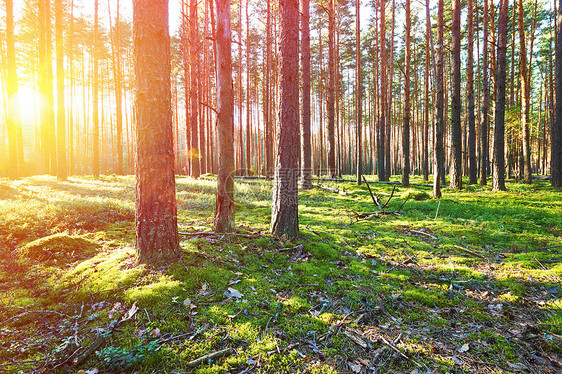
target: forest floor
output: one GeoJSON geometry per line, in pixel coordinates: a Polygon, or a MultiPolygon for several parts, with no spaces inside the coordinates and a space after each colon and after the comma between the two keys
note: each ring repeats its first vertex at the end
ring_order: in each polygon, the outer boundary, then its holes
{"type": "MultiPolygon", "coordinates": [[[[216,181],[209,175],[196,180],[180,176],[177,180],[178,215],[183,259],[159,269],[134,264],[134,177],[73,177],[64,182],[45,176],[0,182],[0,372],[139,373],[420,373],[562,373],[562,194],[541,181],[528,185],[508,183],[508,192],[491,193],[488,187],[469,186],[460,193],[445,189],[443,199],[433,201],[429,187],[397,188],[385,211],[401,211],[355,222],[356,213],[379,211],[364,184],[334,183],[345,195],[317,188],[299,193],[301,239],[289,243],[269,235],[271,181],[237,180],[237,234],[215,236],[211,231],[216,181]]],[[[391,196],[393,185],[371,183],[372,192],[384,202],[391,196]]]]}

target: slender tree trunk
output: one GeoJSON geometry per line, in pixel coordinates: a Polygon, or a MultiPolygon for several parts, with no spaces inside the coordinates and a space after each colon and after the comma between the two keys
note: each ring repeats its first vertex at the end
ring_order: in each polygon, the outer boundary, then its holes
{"type": "Polygon", "coordinates": [[[302,0],[301,33],[301,45],[302,53],[301,57],[302,75],[302,112],[301,139],[301,172],[300,174],[302,189],[308,189],[312,188],[312,180],[311,182],[312,170],[311,139],[311,95],[310,50],[310,11],[309,0],[302,0]]]}
{"type": "Polygon", "coordinates": [[[385,0],[380,0],[380,33],[379,37],[380,43],[380,107],[380,116],[378,130],[377,143],[378,179],[381,181],[387,181],[385,164],[391,160],[385,160],[385,151],[386,137],[389,134],[385,134],[386,128],[387,101],[387,82],[386,41],[385,32],[386,28],[385,17],[385,0]]]}
{"type": "Polygon", "coordinates": [[[230,0],[217,0],[216,52],[218,107],[218,126],[217,130],[218,168],[217,187],[216,208],[214,220],[215,232],[228,232],[234,230],[235,226],[234,187],[235,159],[234,148],[234,95],[232,75],[231,31],[230,20],[230,0]]]}
{"type": "Polygon", "coordinates": [[[494,144],[493,175],[493,191],[502,191],[506,190],[505,183],[505,152],[504,148],[505,144],[504,138],[505,134],[505,95],[506,73],[506,56],[508,13],[508,0],[501,0],[498,24],[498,38],[497,57],[495,107],[494,144]]]}
{"type": "Polygon", "coordinates": [[[434,174],[433,195],[436,199],[441,197],[441,177],[443,172],[444,166],[443,135],[444,119],[444,87],[443,70],[444,57],[443,34],[443,29],[444,25],[443,18],[443,0],[438,0],[438,20],[437,61],[436,84],[436,116],[434,134],[434,174]]]}
{"type": "Polygon", "coordinates": [[[450,189],[457,190],[462,188],[462,134],[461,111],[461,69],[460,46],[461,42],[460,27],[460,19],[461,7],[460,0],[452,0],[453,11],[452,28],[452,57],[453,63],[451,115],[451,152],[450,189]]]}
{"type": "Polygon", "coordinates": [[[18,145],[18,133],[21,129],[20,102],[16,100],[18,89],[18,81],[15,49],[14,36],[14,23],[13,0],[6,0],[5,4],[6,8],[6,78],[6,90],[8,98],[7,113],[8,147],[9,145],[8,172],[10,178],[15,178],[22,175],[23,171],[23,157],[19,155],[24,153],[18,145]]]}
{"type": "Polygon", "coordinates": [[[272,42],[271,29],[271,0],[267,0],[266,29],[266,49],[265,84],[264,123],[265,171],[266,180],[269,180],[272,171],[273,157],[272,135],[271,106],[271,89],[270,85],[271,73],[271,46],[272,42]]]}
{"type": "Polygon", "coordinates": [[[201,153],[199,141],[199,128],[198,124],[199,116],[198,111],[199,103],[198,80],[199,82],[198,55],[199,36],[198,33],[198,21],[197,23],[198,14],[197,10],[198,4],[198,0],[190,0],[190,34],[189,43],[190,59],[190,102],[191,148],[191,170],[190,177],[197,178],[201,175],[200,166],[201,153]]]}
{"type": "Polygon", "coordinates": [[[430,65],[430,40],[432,36],[430,15],[429,8],[429,0],[426,0],[426,22],[425,55],[424,89],[424,113],[423,136],[422,163],[422,173],[424,182],[429,180],[429,115],[430,111],[429,104],[429,87],[430,65]]]}
{"type": "Polygon", "coordinates": [[[337,178],[335,146],[335,92],[336,86],[335,53],[335,17],[334,0],[329,0],[328,17],[329,15],[328,46],[328,86],[327,101],[328,127],[327,131],[328,141],[328,171],[330,178],[337,178]]]}
{"type": "Polygon", "coordinates": [[[520,55],[519,62],[520,78],[521,100],[521,120],[522,132],[523,154],[523,164],[524,168],[523,173],[523,179],[524,183],[532,183],[530,141],[529,127],[530,117],[530,89],[528,75],[527,54],[526,43],[523,19],[523,0],[518,0],[518,18],[520,46],[520,55]]]}
{"type": "Polygon", "coordinates": [[[556,50],[555,79],[556,97],[554,123],[553,121],[551,136],[551,185],[557,187],[562,187],[562,98],[562,71],[562,0],[558,0],[558,6],[557,23],[556,27],[557,31],[557,36],[555,50],[556,50]]]}
{"type": "Polygon", "coordinates": [[[488,161],[488,155],[489,151],[488,146],[488,118],[489,96],[489,91],[488,72],[489,72],[488,61],[488,0],[484,0],[483,17],[483,42],[482,85],[482,104],[481,108],[482,112],[482,117],[480,127],[480,149],[479,153],[480,159],[480,185],[487,185],[488,161]]]}
{"type": "Polygon", "coordinates": [[[64,85],[65,72],[64,69],[64,56],[63,33],[64,26],[63,23],[63,0],[55,0],[55,16],[56,60],[57,82],[57,121],[56,125],[57,133],[57,176],[59,180],[67,180],[66,139],[66,129],[64,85]]]}
{"type": "Polygon", "coordinates": [[[137,115],[136,134],[137,143],[136,158],[136,247],[138,262],[157,265],[175,261],[179,256],[179,245],[177,225],[177,211],[175,195],[173,136],[171,101],[171,88],[170,41],[168,27],[168,0],[133,0],[133,31],[135,62],[136,92],[135,102],[137,115]]]}
{"type": "Polygon", "coordinates": [[[299,235],[298,220],[298,186],[299,124],[299,98],[298,57],[299,13],[298,0],[285,0],[280,3],[281,27],[281,41],[280,50],[281,54],[280,105],[280,123],[277,136],[278,145],[276,158],[275,177],[273,191],[271,226],[271,233],[287,239],[294,239],[299,235]]]}
{"type": "Polygon", "coordinates": [[[468,25],[468,47],[467,70],[467,107],[468,111],[467,115],[468,129],[468,158],[469,180],[469,184],[477,184],[477,171],[476,148],[475,108],[474,89],[474,9],[473,0],[468,0],[468,15],[467,19],[468,25]]]}
{"type": "Polygon", "coordinates": [[[356,31],[355,35],[356,49],[356,78],[355,88],[356,112],[356,137],[355,141],[356,155],[356,181],[358,185],[361,185],[362,171],[362,116],[362,92],[363,88],[362,83],[361,58],[361,38],[360,15],[360,10],[361,4],[360,0],[356,0],[356,31]]]}
{"type": "Polygon", "coordinates": [[[99,29],[98,22],[98,9],[99,7],[98,0],[94,0],[94,31],[93,54],[93,113],[92,119],[93,121],[93,137],[92,142],[93,152],[92,150],[93,158],[93,175],[97,178],[100,174],[100,139],[99,108],[99,65],[98,36],[99,29]]]}
{"type": "Polygon", "coordinates": [[[406,187],[409,186],[410,164],[410,138],[409,140],[410,132],[410,60],[411,26],[411,19],[410,0],[405,0],[406,21],[405,38],[404,89],[404,104],[403,127],[402,139],[403,157],[402,185],[406,187]]]}

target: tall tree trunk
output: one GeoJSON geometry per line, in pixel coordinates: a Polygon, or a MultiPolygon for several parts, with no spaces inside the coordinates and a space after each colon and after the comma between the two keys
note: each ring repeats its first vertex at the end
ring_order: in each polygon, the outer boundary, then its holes
{"type": "Polygon", "coordinates": [[[123,157],[123,124],[122,101],[122,75],[121,71],[120,34],[120,1],[116,0],[116,18],[113,35],[113,42],[111,43],[112,49],[112,56],[114,71],[114,82],[116,106],[116,129],[117,137],[116,141],[117,165],[117,172],[120,176],[124,174],[123,157]]]}
{"type": "Polygon", "coordinates": [[[302,189],[308,189],[312,188],[312,180],[311,182],[312,170],[311,139],[311,100],[310,45],[310,11],[309,0],[302,0],[301,33],[301,47],[302,53],[301,57],[302,75],[302,112],[301,139],[301,172],[300,174],[302,189]]]}
{"type": "Polygon", "coordinates": [[[299,121],[299,92],[298,57],[299,13],[298,0],[283,0],[280,4],[281,26],[281,41],[280,50],[281,58],[280,95],[280,110],[279,114],[280,122],[277,135],[277,149],[273,193],[271,227],[272,234],[288,239],[294,239],[299,235],[298,218],[298,189],[299,121]]]}
{"type": "Polygon", "coordinates": [[[63,23],[63,0],[55,0],[55,6],[56,60],[57,82],[57,121],[56,125],[57,133],[57,176],[59,180],[67,180],[66,139],[66,129],[64,83],[65,74],[64,67],[64,56],[63,33],[64,26],[63,23]]]}
{"type": "Polygon", "coordinates": [[[272,123],[271,118],[272,114],[271,109],[271,89],[270,85],[271,75],[271,46],[272,42],[271,29],[271,0],[267,0],[266,29],[266,52],[265,50],[266,57],[265,76],[264,121],[264,132],[265,174],[267,180],[269,180],[272,171],[273,157],[272,134],[272,123]]]}
{"type": "Polygon", "coordinates": [[[443,70],[444,57],[443,34],[444,23],[443,20],[443,0],[438,0],[438,24],[437,57],[436,88],[436,116],[434,132],[434,172],[433,195],[436,199],[441,197],[441,178],[444,168],[443,134],[444,120],[444,85],[443,70]]]}
{"type": "Polygon", "coordinates": [[[360,0],[356,0],[356,31],[355,35],[356,59],[356,80],[355,87],[356,93],[355,97],[356,103],[356,137],[355,141],[356,155],[356,181],[358,185],[361,185],[362,171],[362,116],[362,92],[363,88],[362,83],[361,60],[361,38],[360,15],[360,10],[361,4],[360,0]]]}
{"type": "Polygon", "coordinates": [[[488,61],[488,18],[489,14],[488,9],[488,0],[484,0],[483,15],[483,42],[482,85],[482,107],[481,105],[482,117],[480,127],[480,149],[479,153],[480,159],[480,168],[479,172],[480,176],[480,185],[487,185],[488,161],[488,155],[489,151],[488,146],[488,118],[489,96],[489,89],[488,74],[489,70],[488,61]]]}
{"type": "Polygon", "coordinates": [[[523,0],[518,0],[518,24],[520,44],[520,53],[519,64],[520,78],[521,100],[521,117],[523,152],[523,183],[532,183],[530,141],[529,127],[530,117],[530,88],[528,76],[527,52],[523,18],[523,0]]]}
{"type": "Polygon", "coordinates": [[[505,183],[505,152],[504,148],[505,144],[504,138],[505,134],[505,105],[506,65],[507,28],[508,20],[508,0],[501,0],[498,24],[498,36],[496,77],[495,110],[494,139],[493,177],[493,191],[502,191],[506,190],[505,183]]]}
{"type": "Polygon", "coordinates": [[[406,187],[409,186],[410,162],[410,138],[409,140],[410,132],[410,60],[411,26],[411,19],[410,0],[405,0],[406,21],[405,38],[404,89],[404,107],[402,141],[403,160],[402,181],[402,185],[406,187]]]}
{"type": "Polygon", "coordinates": [[[231,35],[230,16],[230,0],[216,0],[217,12],[216,41],[217,90],[218,112],[218,126],[217,130],[218,168],[217,185],[216,208],[214,220],[215,232],[228,232],[234,230],[235,226],[234,187],[235,158],[234,147],[234,95],[232,73],[231,35]]]}
{"type": "Polygon", "coordinates": [[[133,0],[133,33],[135,62],[136,96],[135,102],[137,115],[136,134],[137,144],[136,159],[136,249],[139,263],[162,264],[174,261],[179,257],[179,245],[177,225],[177,211],[175,193],[173,134],[171,102],[171,89],[170,40],[168,28],[168,0],[133,0]]]}
{"type": "Polygon", "coordinates": [[[198,121],[199,117],[198,113],[199,101],[198,82],[199,78],[198,59],[198,46],[199,42],[198,27],[197,19],[198,15],[197,9],[198,5],[198,0],[190,0],[190,36],[189,40],[190,62],[190,105],[191,149],[190,155],[191,157],[191,171],[190,176],[197,179],[200,175],[200,164],[201,152],[199,142],[199,130],[198,121]]]}
{"type": "Polygon", "coordinates": [[[13,0],[6,0],[5,4],[6,8],[6,74],[6,89],[8,98],[7,113],[8,147],[9,145],[8,172],[9,178],[15,178],[23,174],[23,157],[19,156],[24,152],[18,148],[18,133],[21,129],[20,101],[16,100],[18,89],[18,81],[15,49],[14,36],[14,23],[13,0]]]}
{"type": "Polygon", "coordinates": [[[92,116],[93,124],[93,137],[92,142],[93,152],[92,150],[93,158],[93,174],[95,178],[99,177],[100,171],[100,141],[99,110],[99,67],[98,34],[99,30],[98,19],[98,9],[99,7],[98,0],[94,0],[94,30],[93,53],[93,93],[92,91],[93,99],[93,118],[92,116]]]}
{"type": "Polygon", "coordinates": [[[460,19],[461,7],[460,0],[452,0],[453,11],[452,28],[452,55],[453,65],[451,115],[451,150],[450,189],[457,190],[462,188],[462,134],[461,111],[461,69],[460,46],[461,42],[460,25],[460,19]]]}
{"type": "Polygon", "coordinates": [[[335,146],[335,92],[336,88],[335,49],[335,9],[334,0],[329,0],[328,16],[329,18],[328,43],[328,84],[327,103],[328,125],[327,131],[328,141],[328,171],[330,178],[334,178],[337,176],[335,146]]]}
{"type": "Polygon", "coordinates": [[[425,6],[426,10],[426,24],[425,57],[424,86],[424,113],[423,136],[422,163],[422,173],[424,182],[429,180],[429,115],[430,111],[429,106],[429,87],[430,65],[430,40],[432,37],[431,23],[429,7],[429,0],[426,0],[425,6]]]}
{"type": "Polygon", "coordinates": [[[467,70],[467,107],[468,111],[467,115],[468,129],[468,158],[469,180],[469,184],[477,184],[477,171],[476,148],[475,108],[474,89],[474,9],[473,0],[468,0],[468,15],[467,19],[468,25],[468,47],[467,70]]]}
{"type": "Polygon", "coordinates": [[[554,123],[553,121],[551,136],[551,185],[557,187],[562,187],[562,98],[562,15],[562,0],[559,0],[558,5],[557,23],[556,27],[557,31],[557,36],[555,49],[556,51],[555,77],[556,97],[554,123]]]}
{"type": "Polygon", "coordinates": [[[380,116],[378,129],[377,144],[378,179],[381,181],[387,181],[385,163],[391,160],[385,160],[385,151],[386,137],[390,134],[385,134],[387,117],[386,119],[387,109],[387,90],[388,92],[387,81],[386,42],[385,31],[386,31],[385,14],[385,0],[380,0],[380,36],[379,34],[380,46],[380,107],[379,111],[380,116]]]}

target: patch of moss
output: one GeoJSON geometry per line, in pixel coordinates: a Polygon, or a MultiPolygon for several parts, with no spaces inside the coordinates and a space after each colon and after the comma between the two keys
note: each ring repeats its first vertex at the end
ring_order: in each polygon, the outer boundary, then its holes
{"type": "Polygon", "coordinates": [[[18,252],[18,256],[23,262],[52,264],[57,263],[63,263],[76,260],[76,259],[83,258],[96,252],[100,248],[99,244],[80,236],[73,236],[61,233],[48,236],[31,242],[22,247],[18,252]]]}

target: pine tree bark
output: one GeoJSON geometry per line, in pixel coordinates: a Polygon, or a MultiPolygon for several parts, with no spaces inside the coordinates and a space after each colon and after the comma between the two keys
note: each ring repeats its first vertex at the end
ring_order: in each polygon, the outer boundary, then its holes
{"type": "Polygon", "coordinates": [[[197,179],[200,175],[200,167],[201,153],[199,141],[199,114],[198,109],[199,105],[198,76],[199,72],[198,61],[198,47],[199,43],[198,26],[197,18],[198,14],[197,10],[198,4],[198,0],[190,0],[190,18],[189,22],[190,36],[189,40],[190,66],[190,105],[191,149],[190,155],[191,159],[191,171],[190,176],[197,179]]]}
{"type": "Polygon", "coordinates": [[[443,65],[444,61],[443,30],[444,26],[443,17],[443,9],[444,7],[443,0],[438,0],[438,29],[437,52],[436,90],[436,109],[434,135],[434,173],[433,194],[434,198],[441,198],[441,175],[443,174],[444,166],[443,136],[444,118],[444,90],[443,65]]]}
{"type": "Polygon", "coordinates": [[[272,126],[271,115],[272,117],[271,106],[271,89],[270,85],[271,75],[271,46],[272,42],[271,31],[271,0],[267,0],[266,17],[266,45],[265,58],[266,62],[265,71],[264,117],[264,134],[265,172],[266,180],[269,180],[272,170],[273,165],[272,126]]]}
{"type": "Polygon", "coordinates": [[[488,146],[488,119],[489,97],[489,81],[488,76],[489,72],[488,59],[488,31],[489,23],[488,18],[489,14],[488,9],[488,0],[484,0],[483,15],[483,41],[482,86],[482,104],[481,108],[482,112],[482,117],[480,127],[480,148],[479,152],[480,160],[480,166],[479,170],[480,180],[480,185],[487,185],[488,161],[488,155],[489,151],[488,146]]]}
{"type": "Polygon", "coordinates": [[[429,0],[426,0],[425,6],[426,10],[426,21],[425,60],[424,83],[424,113],[423,136],[422,163],[422,173],[424,182],[429,180],[429,115],[430,111],[429,104],[429,87],[430,65],[430,40],[432,36],[431,23],[429,7],[429,0]]]}
{"type": "Polygon", "coordinates": [[[386,137],[389,134],[386,134],[387,94],[388,89],[387,84],[386,39],[385,34],[386,29],[385,16],[385,0],[380,0],[380,26],[380,32],[379,36],[380,44],[380,95],[379,122],[377,134],[377,149],[378,177],[379,181],[387,181],[385,164],[390,161],[385,159],[385,151],[386,137]]]}
{"type": "Polygon", "coordinates": [[[12,179],[22,175],[23,171],[23,158],[20,156],[23,152],[18,145],[18,132],[21,131],[21,117],[19,100],[15,100],[18,90],[18,81],[15,49],[14,36],[14,23],[13,0],[6,0],[5,4],[6,10],[6,70],[7,75],[6,84],[6,89],[8,97],[7,114],[8,145],[9,149],[8,168],[8,175],[12,179]]]}
{"type": "Polygon", "coordinates": [[[331,178],[337,178],[335,147],[335,92],[336,88],[335,49],[335,9],[334,0],[329,0],[328,17],[329,17],[328,36],[328,81],[327,104],[327,110],[328,122],[327,126],[328,148],[328,173],[331,178]]]}
{"type": "Polygon", "coordinates": [[[453,64],[451,114],[451,140],[450,184],[450,188],[454,190],[458,190],[462,188],[462,135],[461,112],[461,69],[460,46],[461,42],[460,25],[460,19],[461,7],[460,0],[452,0],[453,11],[452,28],[452,59],[453,64]]]}
{"type": "Polygon", "coordinates": [[[562,0],[558,0],[557,26],[557,36],[555,48],[556,57],[555,70],[555,86],[556,94],[555,113],[551,136],[551,184],[555,187],[562,187],[562,98],[562,71],[562,0]]]}
{"type": "Polygon", "coordinates": [[[402,185],[406,187],[410,184],[409,180],[410,170],[410,60],[411,46],[410,48],[411,40],[411,19],[410,0],[405,0],[405,15],[406,19],[405,38],[404,88],[404,108],[403,123],[402,142],[403,160],[402,185]]]}
{"type": "Polygon", "coordinates": [[[468,158],[469,180],[469,184],[477,184],[477,174],[476,143],[476,129],[474,87],[474,7],[473,0],[468,0],[468,15],[467,19],[468,25],[467,45],[468,49],[467,68],[467,98],[468,146],[468,158]]]}
{"type": "Polygon", "coordinates": [[[231,33],[230,16],[230,0],[216,0],[217,11],[216,42],[216,55],[217,77],[218,125],[217,132],[218,166],[216,208],[214,219],[214,227],[216,232],[229,232],[235,229],[234,184],[235,159],[234,146],[234,95],[232,73],[231,33]]]}
{"type": "Polygon", "coordinates": [[[520,44],[520,53],[519,64],[520,78],[521,100],[521,116],[523,156],[523,183],[532,183],[531,162],[530,139],[529,129],[530,115],[530,82],[528,78],[528,70],[526,42],[523,18],[523,0],[518,0],[518,24],[520,44]]]}
{"type": "Polygon", "coordinates": [[[492,187],[494,191],[502,191],[506,190],[505,181],[505,152],[504,148],[505,144],[505,111],[506,62],[507,37],[508,19],[508,0],[501,0],[498,24],[497,42],[496,77],[495,108],[494,139],[493,176],[492,187]]]}
{"type": "Polygon", "coordinates": [[[137,141],[136,154],[136,249],[138,262],[154,265],[164,264],[179,258],[179,246],[177,224],[177,211],[175,193],[173,134],[171,102],[171,89],[170,40],[168,28],[168,0],[133,0],[133,28],[136,90],[135,104],[136,108],[136,137],[137,141]]]}
{"type": "Polygon", "coordinates": [[[65,94],[64,80],[65,76],[64,65],[63,24],[63,4],[62,0],[55,0],[55,6],[56,60],[57,82],[57,121],[56,125],[57,131],[57,176],[59,180],[67,180],[66,124],[65,111],[65,94]]]}
{"type": "Polygon", "coordinates": [[[280,122],[277,134],[277,148],[273,194],[271,226],[271,233],[287,239],[294,239],[299,235],[298,220],[298,176],[299,170],[298,166],[299,146],[299,92],[298,57],[299,13],[298,0],[281,0],[280,5],[281,27],[281,38],[280,51],[281,63],[280,86],[280,103],[279,114],[280,122]]]}
{"type": "Polygon", "coordinates": [[[361,59],[361,38],[360,15],[360,10],[361,4],[360,0],[356,0],[356,29],[355,38],[356,57],[355,55],[356,63],[356,77],[355,87],[356,93],[355,97],[356,103],[356,137],[355,141],[356,155],[356,183],[361,186],[362,180],[362,134],[362,93],[363,89],[362,82],[361,59]]]}
{"type": "Polygon", "coordinates": [[[310,61],[311,63],[310,43],[310,11],[309,0],[302,0],[301,31],[301,48],[302,52],[301,56],[302,78],[302,112],[301,139],[301,171],[300,173],[301,185],[303,189],[308,189],[312,188],[312,166],[311,143],[311,70],[310,61]]]}
{"type": "Polygon", "coordinates": [[[99,114],[99,50],[98,52],[99,34],[98,13],[99,5],[98,0],[94,0],[94,27],[93,52],[93,89],[92,93],[93,99],[92,106],[93,104],[92,114],[93,128],[92,141],[93,169],[92,169],[94,177],[99,177],[100,173],[100,137],[99,114]]]}

